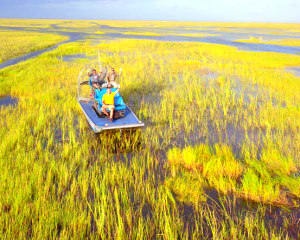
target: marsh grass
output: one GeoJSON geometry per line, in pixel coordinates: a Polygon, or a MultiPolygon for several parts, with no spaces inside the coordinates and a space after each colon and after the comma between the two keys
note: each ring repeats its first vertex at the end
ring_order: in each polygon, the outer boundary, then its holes
{"type": "Polygon", "coordinates": [[[261,38],[256,38],[252,37],[248,39],[235,40],[238,42],[254,43],[271,44],[275,45],[290,46],[294,46],[299,47],[300,45],[300,40],[296,38],[285,39],[277,40],[269,40],[265,39],[265,40],[261,38]]]}
{"type": "Polygon", "coordinates": [[[37,33],[35,32],[20,31],[0,30],[0,39],[1,43],[0,50],[0,63],[7,61],[7,60],[21,56],[31,52],[47,48],[55,45],[60,42],[64,41],[68,39],[68,37],[54,34],[37,33]]]}
{"type": "Polygon", "coordinates": [[[83,42],[69,43],[38,57],[0,71],[1,94],[18,97],[20,103],[15,107],[3,108],[0,112],[0,183],[1,234],[6,238],[31,238],[158,239],[271,239],[299,238],[298,209],[277,213],[271,205],[289,208],[299,207],[299,178],[293,174],[300,168],[299,144],[300,114],[299,110],[300,90],[299,79],[281,70],[288,66],[295,66],[300,63],[299,56],[270,53],[241,52],[234,48],[210,44],[164,42],[140,40],[127,40],[107,41],[93,46],[89,40],[83,42]],[[103,64],[123,68],[124,74],[120,81],[122,96],[147,126],[142,130],[134,133],[106,133],[96,136],[90,130],[76,100],[76,85],[78,72],[88,61],[63,62],[61,56],[75,54],[96,55],[98,50],[111,53],[102,55],[103,64]],[[245,205],[236,203],[245,199],[245,205]],[[250,203],[254,205],[253,209],[246,206],[250,203]]]}

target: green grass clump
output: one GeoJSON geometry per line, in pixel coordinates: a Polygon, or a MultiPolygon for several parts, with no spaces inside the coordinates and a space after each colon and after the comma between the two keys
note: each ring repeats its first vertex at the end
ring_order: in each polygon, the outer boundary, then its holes
{"type": "MultiPolygon", "coordinates": [[[[289,166],[286,158],[282,158],[281,163],[278,159],[278,151],[268,151],[269,157],[264,151],[260,160],[254,159],[247,159],[243,161],[236,159],[232,152],[228,146],[217,145],[213,148],[208,148],[203,145],[193,147],[187,147],[182,150],[178,148],[170,149],[167,155],[171,173],[172,176],[170,180],[172,184],[168,184],[175,193],[182,196],[182,192],[189,193],[182,187],[177,187],[176,183],[180,184],[183,180],[189,183],[188,185],[196,187],[188,189],[194,193],[189,196],[204,195],[198,189],[206,189],[213,188],[222,194],[232,193],[238,197],[258,202],[270,203],[277,205],[284,205],[291,206],[298,205],[297,200],[293,201],[287,196],[292,195],[299,198],[297,178],[290,175],[297,169],[292,161],[289,166]],[[265,159],[277,159],[275,166],[265,159]],[[189,178],[185,178],[186,174],[188,174],[189,178]],[[291,167],[287,170],[287,166],[291,167]],[[199,184],[202,187],[197,187],[199,184]]],[[[189,201],[193,201],[190,196],[189,201]]],[[[198,201],[196,196],[194,201],[198,201]]]]}
{"type": "Polygon", "coordinates": [[[233,155],[232,151],[227,147],[229,146],[224,146],[216,145],[215,148],[215,154],[212,154],[210,159],[204,166],[203,171],[203,175],[208,178],[211,176],[222,176],[231,178],[236,179],[240,177],[243,171],[243,167],[242,164],[237,161],[233,155]]]}
{"type": "Polygon", "coordinates": [[[279,185],[275,185],[272,181],[265,181],[260,178],[255,172],[255,171],[251,169],[251,168],[247,170],[243,176],[241,185],[241,190],[244,197],[258,202],[262,201],[263,202],[274,202],[279,201],[281,196],[280,197],[279,185]]]}
{"type": "Polygon", "coordinates": [[[278,150],[278,149],[270,147],[262,151],[261,161],[265,163],[268,170],[272,173],[278,175],[288,175],[297,170],[295,163],[292,157],[288,156],[287,157],[282,155],[278,150]]]}
{"type": "Polygon", "coordinates": [[[167,186],[171,189],[173,193],[176,193],[176,196],[178,200],[186,203],[193,203],[197,202],[198,203],[206,200],[206,196],[205,191],[206,184],[204,180],[200,175],[196,175],[196,176],[190,173],[188,173],[182,172],[179,176],[172,178],[168,179],[166,183],[167,186]]]}

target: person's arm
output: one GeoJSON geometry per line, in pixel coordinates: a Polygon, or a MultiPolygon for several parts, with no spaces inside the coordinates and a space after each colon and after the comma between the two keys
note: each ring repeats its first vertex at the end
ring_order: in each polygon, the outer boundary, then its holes
{"type": "Polygon", "coordinates": [[[111,73],[108,72],[105,77],[105,81],[108,82],[109,82],[109,74],[111,73]]]}
{"type": "Polygon", "coordinates": [[[115,73],[113,77],[113,81],[115,81],[116,82],[119,76],[118,73],[115,73]]]}

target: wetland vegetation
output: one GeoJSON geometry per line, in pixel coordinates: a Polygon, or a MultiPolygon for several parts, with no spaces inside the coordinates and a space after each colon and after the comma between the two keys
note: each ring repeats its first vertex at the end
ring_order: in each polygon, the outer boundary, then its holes
{"type": "MultiPolygon", "coordinates": [[[[7,239],[24,238],[53,239],[87,238],[96,239],[300,239],[300,233],[300,150],[300,78],[284,69],[300,66],[300,55],[282,53],[241,51],[234,47],[208,43],[192,42],[176,42],[130,39],[86,38],[79,41],[64,44],[53,50],[34,58],[0,70],[0,96],[11,96],[19,99],[16,106],[2,107],[0,111],[0,235],[7,239]],[[147,126],[142,130],[123,132],[107,132],[94,136],[87,123],[76,100],[76,86],[78,74],[84,65],[97,57],[98,49],[101,53],[102,64],[123,68],[120,93],[137,115],[147,126]],[[88,56],[63,62],[63,56],[88,56]]],[[[108,25],[112,27],[153,27],[158,33],[165,27],[201,28],[215,25],[196,23],[98,21],[100,25],[108,25]]],[[[264,24],[258,31],[283,31],[287,29],[300,30],[300,25],[264,24]]],[[[76,28],[77,22],[68,21],[68,25],[58,21],[47,25],[76,28]]],[[[79,28],[95,27],[96,24],[82,22],[79,28]]],[[[226,28],[229,24],[214,23],[217,28],[226,28]]],[[[245,23],[233,26],[247,29],[245,23]]],[[[46,25],[46,20],[35,24],[46,25]]],[[[259,27],[249,24],[248,29],[259,27]]]]}
{"type": "Polygon", "coordinates": [[[12,58],[15,58],[26,54],[35,51],[50,47],[55,45],[60,42],[64,41],[68,39],[67,37],[53,34],[38,33],[21,31],[1,30],[0,28],[0,39],[1,43],[0,48],[0,63],[4,62],[12,58]]]}
{"type": "Polygon", "coordinates": [[[300,39],[285,39],[275,40],[271,40],[260,38],[255,38],[251,37],[248,39],[246,39],[236,40],[240,42],[255,43],[272,44],[276,45],[291,46],[300,46],[300,39]]]}

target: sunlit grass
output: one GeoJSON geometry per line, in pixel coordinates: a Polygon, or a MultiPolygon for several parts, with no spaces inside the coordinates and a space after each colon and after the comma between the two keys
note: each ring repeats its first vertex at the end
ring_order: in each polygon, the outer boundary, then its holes
{"type": "MultiPolygon", "coordinates": [[[[0,229],[4,238],[41,238],[162,239],[279,239],[288,238],[298,222],[293,222],[289,213],[280,218],[283,223],[280,227],[267,219],[268,209],[264,204],[289,207],[299,206],[299,179],[300,155],[299,151],[300,133],[300,89],[299,78],[281,70],[285,68],[300,65],[300,57],[286,54],[249,52],[215,44],[163,42],[146,40],[115,40],[93,45],[88,41],[69,43],[38,57],[0,71],[0,94],[18,97],[19,101],[16,107],[1,108],[0,115],[0,211],[0,229]],[[120,93],[138,116],[147,125],[142,131],[104,133],[97,137],[91,132],[76,100],[76,86],[78,73],[87,61],[63,62],[62,55],[83,54],[96,57],[99,49],[102,63],[123,69],[120,93]],[[253,211],[247,211],[247,205],[237,206],[237,198],[257,203],[253,211]]],[[[163,26],[171,23],[156,23],[163,26]]],[[[124,26],[132,22],[121,22],[124,26]]],[[[151,24],[145,21],[143,26],[151,24]]]]}
{"type": "Polygon", "coordinates": [[[84,29],[100,27],[100,25],[104,25],[112,27],[122,28],[136,28],[142,31],[146,28],[151,29],[155,29],[160,30],[160,28],[171,28],[169,29],[180,28],[190,30],[200,29],[201,30],[211,28],[218,29],[222,31],[231,32],[242,32],[246,30],[250,30],[254,29],[258,31],[266,31],[270,34],[274,35],[281,34],[283,31],[293,33],[300,33],[300,24],[294,23],[254,23],[222,22],[200,22],[178,21],[138,21],[110,20],[61,20],[39,19],[0,19],[0,26],[17,27],[27,27],[48,28],[52,25],[56,25],[56,26],[66,30],[66,29],[71,28],[76,31],[76,28],[80,29],[84,29]]]}
{"type": "MultiPolygon", "coordinates": [[[[175,187],[182,181],[182,177],[188,175],[192,175],[194,179],[189,180],[185,178],[184,183],[190,182],[190,186],[194,186],[203,191],[203,188],[214,188],[222,194],[232,193],[239,197],[259,202],[288,205],[291,204],[287,196],[291,193],[299,198],[299,194],[295,191],[299,186],[297,177],[291,177],[291,173],[295,172],[296,168],[294,162],[286,159],[278,154],[277,150],[274,149],[263,152],[261,161],[254,159],[248,159],[244,162],[235,158],[231,150],[226,146],[217,145],[209,148],[203,145],[195,147],[187,147],[181,150],[176,148],[168,151],[168,160],[172,174],[171,187],[175,193],[182,195],[182,191],[188,194],[191,190],[194,195],[201,196],[201,192],[192,188],[183,191],[183,187],[175,187]],[[294,187],[279,191],[290,184],[294,187]],[[200,187],[196,186],[200,183],[200,187]]],[[[189,201],[199,201],[194,197],[189,196],[189,201]]]]}
{"type": "Polygon", "coordinates": [[[256,38],[252,37],[248,39],[235,40],[238,42],[252,43],[269,44],[277,45],[290,46],[300,46],[300,40],[298,39],[289,38],[291,39],[270,40],[265,40],[262,38],[256,38]]]}
{"type": "Polygon", "coordinates": [[[0,39],[1,43],[0,48],[0,63],[5,61],[9,59],[24,55],[28,53],[46,48],[68,39],[68,37],[53,34],[37,33],[33,32],[2,30],[0,28],[0,39]]]}
{"type": "Polygon", "coordinates": [[[149,32],[125,32],[122,34],[129,35],[137,35],[152,36],[160,36],[165,35],[161,33],[149,32]]]}
{"type": "Polygon", "coordinates": [[[41,19],[11,19],[13,18],[7,19],[1,19],[0,17],[0,26],[11,27],[30,27],[45,28],[49,28],[51,24],[55,24],[63,21],[64,20],[59,20],[41,19]]]}
{"type": "Polygon", "coordinates": [[[150,32],[123,32],[123,34],[128,35],[136,35],[153,36],[170,36],[168,35],[174,36],[197,37],[202,37],[215,36],[218,34],[213,34],[195,33],[180,33],[168,32],[164,33],[150,32]]]}
{"type": "MultiPolygon", "coordinates": [[[[241,28],[252,28],[269,29],[292,30],[300,30],[300,25],[296,23],[250,23],[244,22],[246,23],[230,22],[199,22],[177,21],[138,21],[138,27],[142,28],[149,27],[161,28],[168,27],[172,28],[177,27],[185,27],[189,28],[193,27],[208,27],[241,28]]],[[[101,24],[108,25],[115,27],[137,27],[137,21],[111,20],[102,20],[100,21],[93,21],[101,24]]]]}

